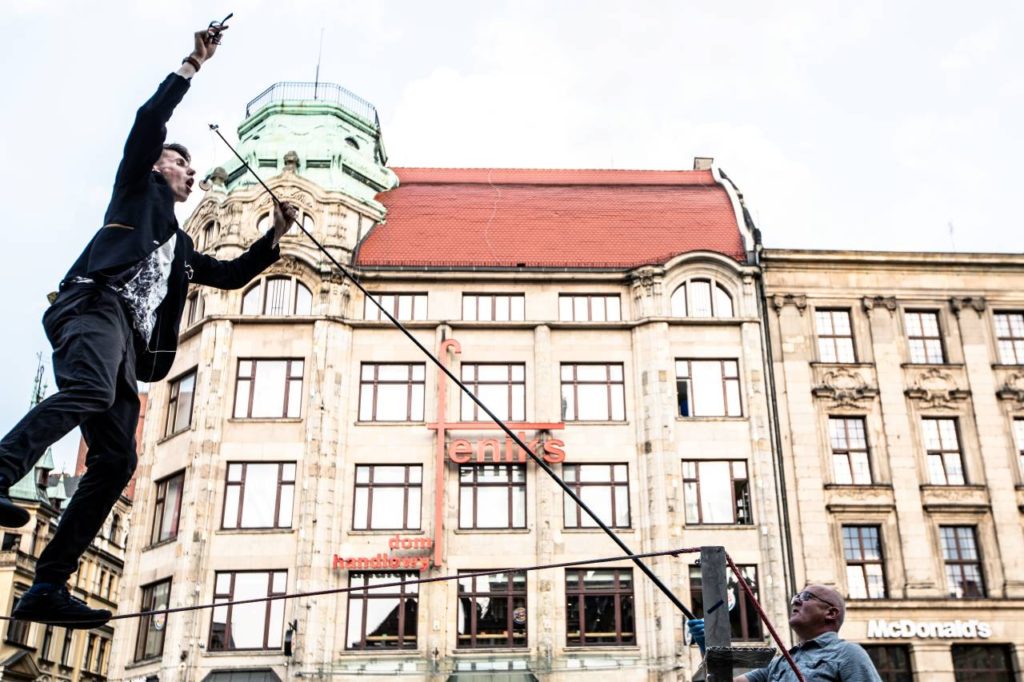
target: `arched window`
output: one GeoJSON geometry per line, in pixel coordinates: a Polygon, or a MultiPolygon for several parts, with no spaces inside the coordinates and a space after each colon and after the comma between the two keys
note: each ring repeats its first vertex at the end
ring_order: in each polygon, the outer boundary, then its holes
{"type": "Polygon", "coordinates": [[[269,315],[274,316],[297,315],[310,315],[312,311],[312,295],[310,289],[295,277],[287,276],[274,276],[261,279],[243,293],[242,315],[269,315]]]}
{"type": "Polygon", "coordinates": [[[700,318],[716,317],[723,318],[733,317],[734,313],[732,298],[726,289],[720,284],[710,279],[692,279],[679,286],[671,296],[671,311],[673,316],[700,318]]]}
{"type": "Polygon", "coordinates": [[[200,252],[204,252],[212,245],[215,228],[215,222],[211,220],[204,225],[197,235],[197,239],[196,250],[200,252]]]}

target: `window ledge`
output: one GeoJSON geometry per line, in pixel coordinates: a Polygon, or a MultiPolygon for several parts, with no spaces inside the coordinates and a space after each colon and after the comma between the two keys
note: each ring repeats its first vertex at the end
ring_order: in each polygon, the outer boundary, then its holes
{"type": "Polygon", "coordinates": [[[136,661],[131,661],[125,664],[125,670],[128,670],[140,668],[148,666],[161,662],[162,658],[162,654],[160,655],[136,661]]]}
{"type": "Polygon", "coordinates": [[[239,418],[235,417],[226,418],[229,423],[237,423],[241,424],[248,423],[300,423],[303,421],[303,417],[294,418],[286,417],[253,418],[247,417],[239,418]]]}
{"type": "Polygon", "coordinates": [[[721,416],[675,416],[676,422],[683,423],[691,422],[704,423],[733,422],[740,422],[747,421],[749,417],[743,416],[730,416],[725,415],[721,416]]]}
{"type": "MultiPolygon", "coordinates": [[[[859,361],[851,362],[835,362],[813,361],[809,363],[811,367],[820,367],[824,368],[839,367],[873,368],[876,364],[872,362],[863,362],[859,361]]],[[[746,640],[749,641],[757,641],[755,640],[746,640]]]]}
{"type": "Polygon", "coordinates": [[[175,536],[146,546],[142,548],[142,551],[147,551],[158,548],[163,546],[172,544],[176,543],[178,539],[177,534],[175,536]]]}
{"type": "Polygon", "coordinates": [[[381,427],[406,426],[413,426],[422,427],[426,426],[427,422],[422,420],[420,421],[360,421],[356,420],[353,425],[358,426],[381,427]]]}
{"type": "MultiPolygon", "coordinates": [[[[607,644],[593,645],[567,644],[564,648],[564,652],[571,653],[594,652],[614,652],[631,651],[639,653],[640,649],[638,644],[633,644],[611,645],[607,644]]],[[[597,671],[602,669],[594,668],[593,670],[597,671]]]]}
{"type": "Polygon", "coordinates": [[[457,535],[484,534],[508,534],[527,535],[533,532],[533,528],[498,528],[476,529],[467,529],[459,528],[449,531],[457,535]]]}
{"type": "Polygon", "coordinates": [[[565,426],[583,426],[606,425],[613,425],[620,426],[629,425],[629,420],[610,420],[574,421],[564,420],[565,426]]]}
{"type": "Polygon", "coordinates": [[[958,490],[971,491],[985,491],[987,486],[980,484],[921,484],[919,487],[921,491],[954,491],[958,490]]]}
{"type": "Polygon", "coordinates": [[[159,446],[185,433],[188,433],[193,431],[191,423],[188,427],[168,435],[166,435],[159,439],[156,444],[159,446]]]}
{"type": "Polygon", "coordinates": [[[272,657],[284,657],[283,648],[269,649],[239,649],[217,650],[210,650],[207,648],[201,651],[203,656],[216,657],[226,657],[242,655],[249,656],[272,657]]]}
{"type": "Polygon", "coordinates": [[[903,369],[912,368],[926,369],[937,368],[963,368],[965,367],[964,363],[955,363],[951,362],[937,363],[919,363],[905,362],[900,365],[903,369]]]}
{"type": "MultiPolygon", "coordinates": [[[[560,530],[565,533],[572,534],[603,533],[604,531],[599,527],[580,527],[566,528],[564,527],[560,530]]],[[[612,526],[608,526],[614,530],[625,532],[633,532],[637,530],[630,526],[626,527],[612,526]]]]}
{"type": "Polygon", "coordinates": [[[1014,364],[994,363],[990,366],[994,369],[999,370],[1018,370],[1024,367],[1024,363],[1018,364],[1014,364]]]}
{"type": "Polygon", "coordinates": [[[297,530],[294,528],[232,528],[230,529],[220,528],[214,532],[219,535],[257,535],[280,534],[294,534],[297,530]]]}
{"type": "Polygon", "coordinates": [[[893,485],[890,483],[885,483],[877,482],[866,484],[853,484],[825,483],[824,490],[854,491],[875,492],[893,491],[893,485]]]}
{"type": "Polygon", "coordinates": [[[419,528],[417,529],[351,529],[347,531],[347,535],[352,535],[370,537],[377,536],[403,534],[413,536],[426,536],[426,530],[419,528]]]}
{"type": "Polygon", "coordinates": [[[713,524],[684,524],[684,528],[699,530],[707,529],[711,530],[734,529],[740,530],[747,529],[757,530],[757,524],[751,523],[741,524],[731,523],[717,523],[713,524]]]}

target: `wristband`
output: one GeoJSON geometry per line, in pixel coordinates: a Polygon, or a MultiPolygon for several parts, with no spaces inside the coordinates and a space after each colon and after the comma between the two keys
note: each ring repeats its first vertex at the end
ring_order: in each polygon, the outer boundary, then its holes
{"type": "Polygon", "coordinates": [[[197,73],[202,65],[200,63],[194,56],[190,55],[182,60],[182,64],[188,63],[193,66],[197,73]]]}

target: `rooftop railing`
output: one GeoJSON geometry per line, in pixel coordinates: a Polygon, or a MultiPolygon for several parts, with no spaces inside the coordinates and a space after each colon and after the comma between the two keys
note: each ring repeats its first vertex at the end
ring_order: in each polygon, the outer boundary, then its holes
{"type": "Polygon", "coordinates": [[[266,89],[247,104],[245,116],[247,118],[268,104],[284,102],[311,101],[320,101],[339,105],[368,124],[379,129],[379,119],[375,107],[365,100],[336,84],[319,82],[278,82],[266,89]]]}

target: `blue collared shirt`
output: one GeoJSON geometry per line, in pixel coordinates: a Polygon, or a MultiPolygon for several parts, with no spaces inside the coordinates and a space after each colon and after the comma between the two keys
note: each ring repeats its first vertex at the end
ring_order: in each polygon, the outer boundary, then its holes
{"type": "MultiPolygon", "coordinates": [[[[882,682],[868,654],[857,644],[839,639],[837,633],[829,632],[795,646],[789,650],[807,682],[882,682]]],[[[766,667],[745,674],[749,682],[796,682],[797,678],[789,664],[784,657],[778,656],[766,667]]]]}

